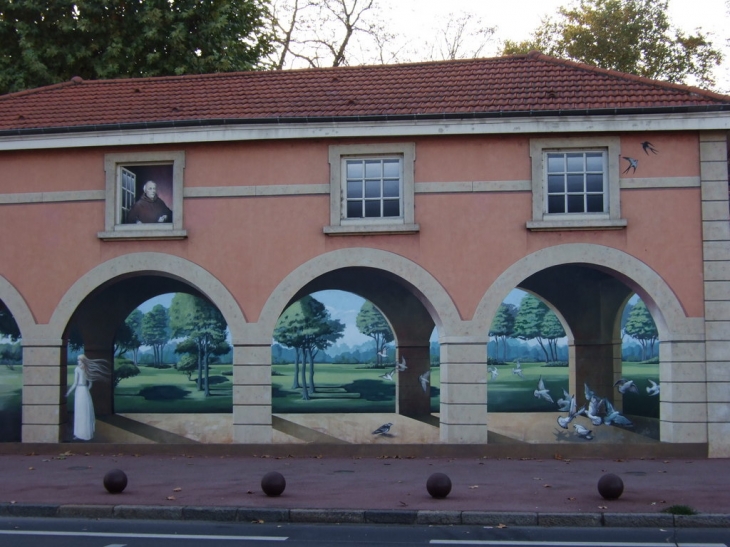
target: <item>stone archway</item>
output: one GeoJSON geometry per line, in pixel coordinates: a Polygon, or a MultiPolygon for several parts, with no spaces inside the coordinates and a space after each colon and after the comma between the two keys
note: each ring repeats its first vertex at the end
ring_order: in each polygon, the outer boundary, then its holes
{"type": "Polygon", "coordinates": [[[455,348],[465,342],[466,329],[451,298],[431,274],[413,262],[393,253],[371,249],[344,249],[322,255],[304,264],[287,276],[272,294],[263,309],[257,329],[270,345],[271,334],[279,316],[289,304],[310,293],[327,289],[347,291],[358,295],[372,302],[386,316],[394,331],[399,354],[407,357],[408,369],[397,389],[397,413],[406,416],[422,417],[431,413],[429,397],[422,391],[418,377],[430,368],[430,336],[434,326],[438,327],[442,347],[440,439],[444,442],[486,442],[486,407],[483,403],[486,397],[486,365],[482,363],[475,366],[485,370],[475,373],[470,358],[460,357],[460,352],[455,348]],[[469,407],[468,416],[454,412],[462,409],[469,407]],[[445,350],[451,344],[451,352],[445,350]],[[461,337],[458,343],[453,339],[461,337]]]}
{"type": "MultiPolygon", "coordinates": [[[[66,348],[70,325],[75,325],[83,336],[86,354],[91,358],[101,358],[113,363],[113,342],[116,329],[132,310],[151,297],[170,292],[185,292],[206,298],[220,310],[228,323],[231,336],[240,341],[245,336],[246,320],[231,293],[211,274],[196,264],[175,256],[158,253],[137,253],[115,258],[99,265],[80,278],[64,295],[47,325],[39,326],[33,330],[33,335],[24,341],[24,357],[29,356],[29,361],[38,365],[34,372],[38,378],[33,385],[46,388],[46,397],[43,404],[23,404],[23,410],[26,417],[23,428],[23,442],[59,442],[65,439],[67,416],[65,402],[66,380],[66,348]]],[[[94,388],[94,392],[102,395],[94,397],[95,412],[101,416],[113,413],[113,388],[110,380],[94,388]]],[[[240,384],[246,383],[246,378],[238,378],[240,384]]],[[[234,372],[237,355],[234,350],[234,372]]]]}
{"type": "MultiPolygon", "coordinates": [[[[542,249],[524,258],[505,271],[490,288],[480,303],[473,321],[486,330],[500,302],[512,288],[523,288],[543,298],[562,315],[571,331],[570,359],[572,364],[570,380],[571,393],[580,392],[586,382],[598,392],[614,395],[613,383],[621,376],[620,314],[628,297],[634,292],[640,296],[650,310],[658,328],[660,340],[660,380],[662,384],[662,414],[660,424],[660,439],[665,442],[707,442],[706,428],[687,427],[688,421],[694,419],[673,411],[671,397],[680,382],[686,387],[687,365],[684,355],[689,351],[705,353],[696,341],[703,331],[702,318],[687,318],[677,297],[661,276],[635,257],[609,247],[587,244],[573,244],[542,249]]],[[[697,384],[705,383],[704,373],[697,377],[698,369],[691,367],[697,384]]],[[[706,400],[696,400],[697,405],[706,404],[706,400]]]]}

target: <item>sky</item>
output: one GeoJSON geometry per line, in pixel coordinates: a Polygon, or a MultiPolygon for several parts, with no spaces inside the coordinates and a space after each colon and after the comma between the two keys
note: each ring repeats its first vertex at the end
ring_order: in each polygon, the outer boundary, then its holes
{"type": "MultiPolygon", "coordinates": [[[[494,38],[480,56],[489,57],[497,55],[505,39],[519,41],[529,38],[532,32],[540,23],[543,17],[557,13],[559,7],[572,5],[574,0],[380,0],[388,13],[388,21],[398,21],[397,28],[390,31],[402,33],[417,43],[432,34],[448,17],[450,13],[468,12],[479,18],[486,26],[497,27],[494,38]]],[[[726,59],[714,74],[720,90],[730,93],[730,49],[725,38],[730,38],[730,18],[725,0],[669,0],[669,17],[672,25],[689,33],[699,28],[714,38],[713,43],[724,51],[726,59]]]]}

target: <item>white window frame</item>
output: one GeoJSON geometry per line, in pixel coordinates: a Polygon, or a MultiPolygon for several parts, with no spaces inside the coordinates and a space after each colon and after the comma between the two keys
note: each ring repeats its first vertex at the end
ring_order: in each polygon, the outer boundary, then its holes
{"type": "Polygon", "coordinates": [[[415,222],[414,177],[415,155],[415,143],[387,143],[375,144],[333,145],[329,147],[330,183],[330,225],[324,227],[323,232],[329,235],[357,235],[402,233],[417,233],[420,228],[415,222]],[[345,165],[347,159],[387,159],[398,157],[401,161],[401,216],[394,217],[347,218],[347,201],[345,165]]]}
{"type": "Polygon", "coordinates": [[[627,224],[626,220],[621,218],[620,203],[620,182],[619,177],[620,137],[582,137],[580,138],[538,138],[530,140],[530,153],[532,164],[532,220],[527,222],[527,228],[534,231],[547,230],[623,229],[627,224]],[[604,198],[607,208],[605,212],[585,213],[547,213],[547,174],[546,157],[549,152],[592,152],[601,151],[605,153],[604,198]]]}
{"type": "Polygon", "coordinates": [[[105,240],[171,239],[184,239],[187,235],[183,222],[183,179],[185,163],[185,154],[182,150],[168,152],[146,152],[107,154],[104,159],[106,197],[105,216],[105,231],[97,233],[99,238],[105,240]],[[172,203],[166,204],[173,212],[172,222],[155,224],[125,224],[121,223],[122,209],[125,203],[122,186],[123,172],[126,167],[143,166],[146,165],[170,165],[172,170],[172,203]]]}

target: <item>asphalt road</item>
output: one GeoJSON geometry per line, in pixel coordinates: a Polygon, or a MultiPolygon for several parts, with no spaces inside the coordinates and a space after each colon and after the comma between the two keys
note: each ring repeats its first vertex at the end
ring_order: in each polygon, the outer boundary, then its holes
{"type": "Polygon", "coordinates": [[[718,547],[730,545],[730,529],[590,528],[447,526],[337,525],[317,524],[270,524],[112,520],[22,518],[18,519],[0,519],[0,547],[147,547],[230,547],[235,544],[250,547],[271,547],[277,545],[292,547],[330,547],[393,546],[404,547],[434,545],[488,545],[494,547],[664,547],[674,545],[678,547],[718,547]]]}

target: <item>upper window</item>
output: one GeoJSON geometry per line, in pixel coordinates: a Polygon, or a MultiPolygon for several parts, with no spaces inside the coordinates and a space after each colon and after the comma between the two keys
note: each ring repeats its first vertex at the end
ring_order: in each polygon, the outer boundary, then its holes
{"type": "Polygon", "coordinates": [[[380,145],[339,145],[330,147],[330,177],[331,189],[330,226],[324,227],[324,232],[331,235],[358,235],[372,233],[408,233],[417,232],[419,228],[414,222],[414,176],[415,146],[412,142],[380,145]]]}
{"type": "Polygon", "coordinates": [[[182,224],[184,152],[152,152],[150,153],[110,154],[105,157],[106,185],[106,200],[105,231],[98,234],[101,239],[177,239],[186,237],[182,224]]]}
{"type": "Polygon", "coordinates": [[[533,220],[527,223],[528,230],[604,229],[621,228],[627,223],[620,215],[619,182],[619,140],[616,136],[607,138],[531,139],[533,202],[533,220]]]}

